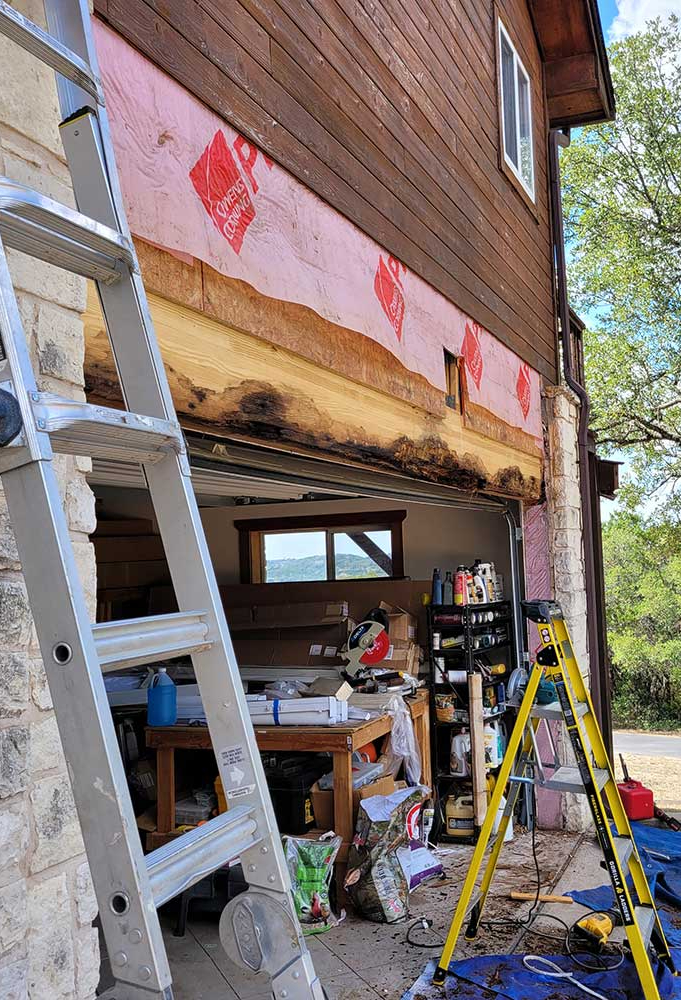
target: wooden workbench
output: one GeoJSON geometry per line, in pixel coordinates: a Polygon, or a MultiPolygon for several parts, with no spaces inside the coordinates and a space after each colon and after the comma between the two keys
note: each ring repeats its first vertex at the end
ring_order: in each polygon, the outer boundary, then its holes
{"type": "MultiPolygon", "coordinates": [[[[354,832],[353,815],[352,757],[354,751],[390,733],[392,719],[388,714],[365,722],[355,722],[326,726],[258,726],[255,731],[258,748],[265,751],[295,751],[330,752],[333,756],[334,790],[334,818],[335,832],[342,837],[343,844],[337,861],[344,865],[354,832]]],[[[157,790],[157,831],[147,835],[147,848],[152,849],[165,843],[175,835],[175,750],[213,749],[207,727],[185,726],[146,729],[146,746],[156,750],[157,790]]],[[[408,703],[422,760],[422,783],[430,787],[431,781],[428,692],[420,691],[408,703]]]]}

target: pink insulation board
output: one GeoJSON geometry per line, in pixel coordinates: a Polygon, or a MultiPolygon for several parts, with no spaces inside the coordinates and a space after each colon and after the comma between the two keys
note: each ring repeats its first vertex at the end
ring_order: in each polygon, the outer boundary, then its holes
{"type": "Polygon", "coordinates": [[[465,360],[469,398],[512,426],[530,433],[542,448],[539,374],[469,317],[264,154],[101,22],[95,21],[95,34],[128,220],[134,234],[185,259],[198,258],[226,276],[247,282],[264,295],[308,306],[325,319],[373,339],[394,354],[408,370],[424,376],[435,387],[445,391],[443,348],[465,360]]]}

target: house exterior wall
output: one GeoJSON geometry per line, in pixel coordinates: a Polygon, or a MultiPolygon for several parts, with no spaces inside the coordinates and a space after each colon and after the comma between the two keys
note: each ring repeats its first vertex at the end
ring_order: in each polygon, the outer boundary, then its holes
{"type": "MultiPolygon", "coordinates": [[[[56,723],[4,497],[0,494],[0,996],[5,1000],[91,1000],[100,977],[97,932],[92,926],[96,905],[56,723]]],[[[0,173],[72,204],[69,181],[57,133],[58,111],[53,74],[5,38],[0,38],[0,173]]],[[[19,304],[41,389],[83,399],[83,330],[80,315],[85,307],[85,281],[8,251],[19,304]]],[[[55,460],[78,563],[88,598],[94,603],[96,567],[88,534],[95,527],[94,500],[85,480],[90,461],[61,456],[55,460]]],[[[40,0],[25,0],[14,5],[33,20],[44,24],[40,0]]]]}
{"type": "Polygon", "coordinates": [[[271,0],[234,0],[227,15],[225,5],[184,0],[96,0],[95,11],[133,45],[244,136],[384,248],[395,259],[438,290],[550,381],[556,378],[555,326],[553,318],[547,167],[547,113],[542,62],[527,0],[461,0],[455,4],[432,0],[381,0],[367,5],[349,0],[271,0]],[[536,205],[528,204],[521,191],[501,170],[497,88],[496,18],[501,16],[532,80],[536,205]]]}

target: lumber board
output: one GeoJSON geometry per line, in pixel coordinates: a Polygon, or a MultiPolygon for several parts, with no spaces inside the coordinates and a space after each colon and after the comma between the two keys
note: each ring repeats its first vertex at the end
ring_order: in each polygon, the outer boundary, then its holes
{"type": "MultiPolygon", "coordinates": [[[[515,446],[480,433],[466,425],[460,414],[445,406],[436,414],[368,385],[364,385],[289,351],[151,294],[151,311],[176,408],[184,425],[224,436],[232,435],[286,443],[311,451],[377,467],[389,468],[474,492],[484,491],[531,500],[539,497],[542,477],[541,451],[528,435],[515,446]]],[[[120,401],[120,391],[108,340],[96,297],[91,291],[84,317],[86,342],[86,382],[89,398],[111,405],[120,401]]]]}
{"type": "Polygon", "coordinates": [[[484,740],[484,727],[482,685],[482,678],[479,673],[469,674],[468,681],[470,734],[471,744],[471,771],[473,794],[474,824],[478,829],[483,825],[487,810],[487,794],[484,740]]]}

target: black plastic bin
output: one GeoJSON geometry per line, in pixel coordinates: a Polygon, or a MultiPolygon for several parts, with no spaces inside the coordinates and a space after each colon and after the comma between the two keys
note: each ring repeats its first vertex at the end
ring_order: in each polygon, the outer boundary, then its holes
{"type": "Polygon", "coordinates": [[[312,786],[322,774],[330,769],[328,760],[312,757],[308,754],[276,758],[269,756],[264,762],[267,781],[280,833],[293,835],[306,833],[315,826],[310,791],[312,786]]]}

